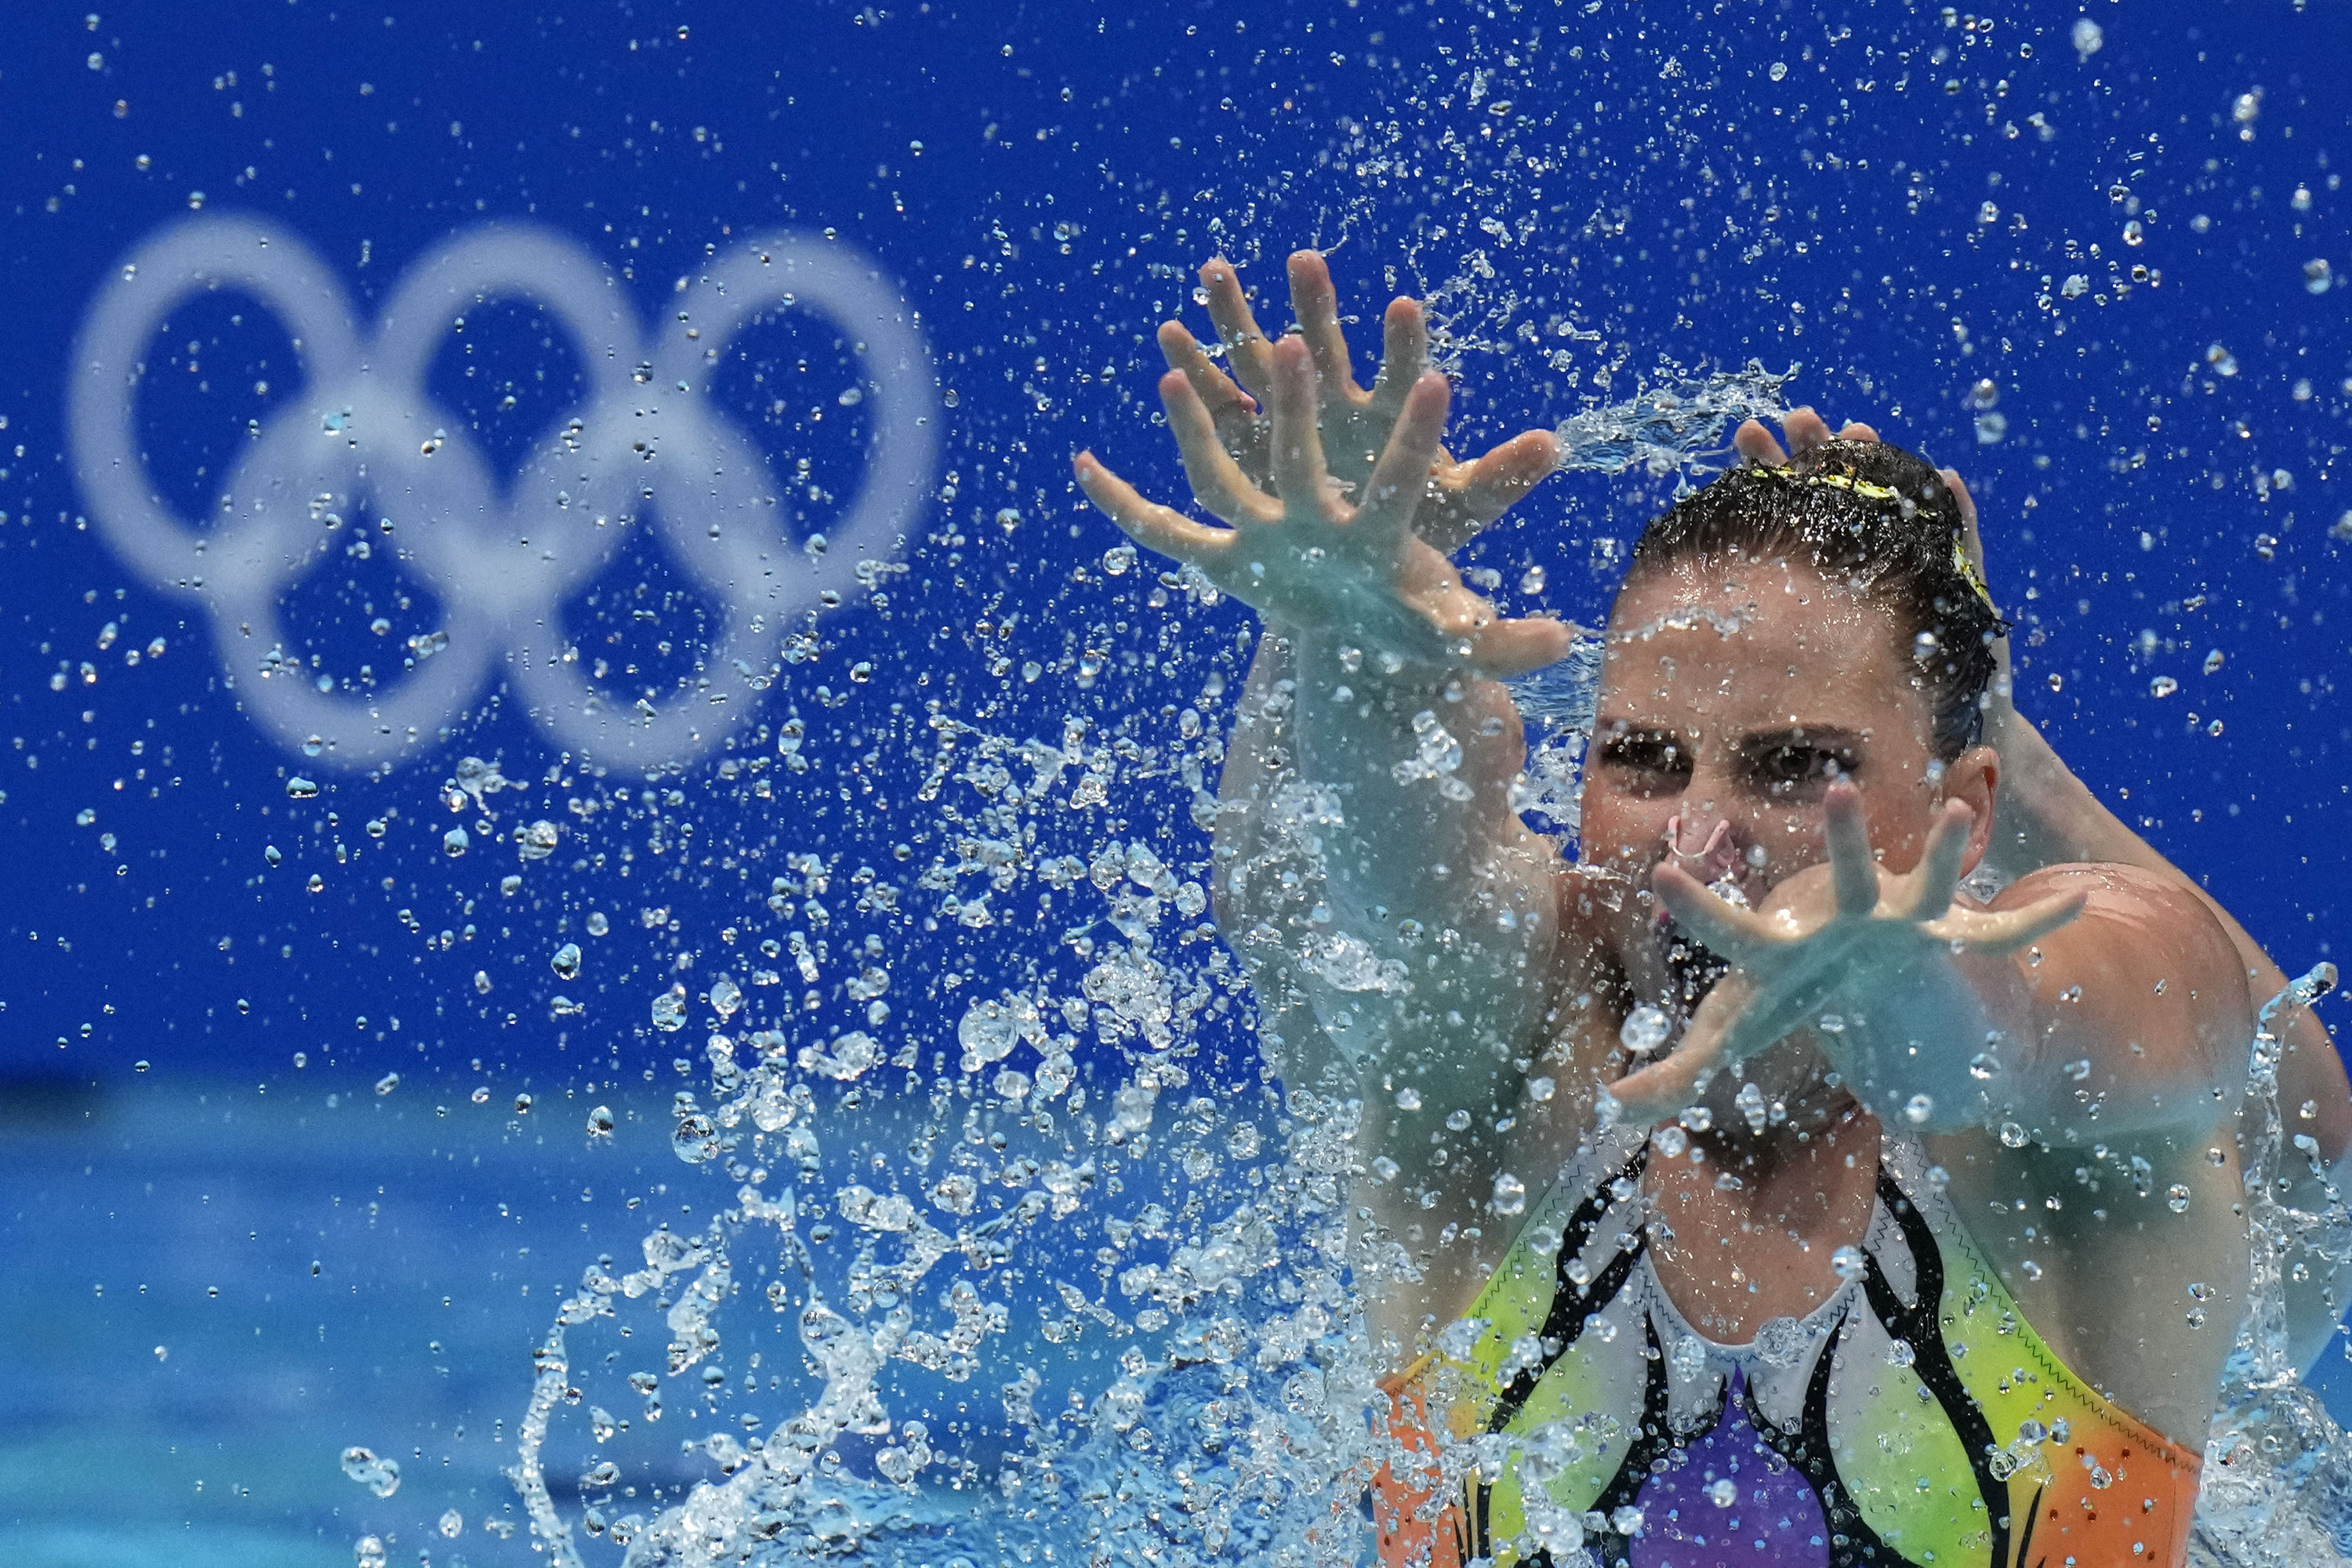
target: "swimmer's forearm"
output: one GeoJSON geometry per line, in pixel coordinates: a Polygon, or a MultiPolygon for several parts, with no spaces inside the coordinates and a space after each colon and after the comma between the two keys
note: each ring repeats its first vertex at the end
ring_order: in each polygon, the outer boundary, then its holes
{"type": "MultiPolygon", "coordinates": [[[[1434,928],[1459,927],[1475,942],[1486,940],[1507,911],[1529,912],[1542,924],[1549,915],[1551,875],[1538,841],[1509,807],[1508,788],[1525,762],[1524,738],[1517,710],[1500,684],[1459,671],[1410,666],[1384,674],[1335,636],[1305,631],[1293,637],[1297,765],[1304,777],[1330,787],[1339,799],[1341,821],[1326,835],[1331,877],[1360,914],[1383,910],[1434,928]]],[[[1516,928],[1516,913],[1498,929],[1516,928]]]]}

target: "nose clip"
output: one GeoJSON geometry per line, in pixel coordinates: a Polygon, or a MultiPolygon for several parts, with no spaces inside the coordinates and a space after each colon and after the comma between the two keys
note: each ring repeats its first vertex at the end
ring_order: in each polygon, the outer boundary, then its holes
{"type": "Polygon", "coordinates": [[[1684,818],[1678,813],[1666,823],[1664,837],[1668,853],[1702,884],[1711,884],[1737,875],[1738,858],[1728,820],[1718,819],[1702,842],[1694,847],[1684,833],[1684,818]]]}

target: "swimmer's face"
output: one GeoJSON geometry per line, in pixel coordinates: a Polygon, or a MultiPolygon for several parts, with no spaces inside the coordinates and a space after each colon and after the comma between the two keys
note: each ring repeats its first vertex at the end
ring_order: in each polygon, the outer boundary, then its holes
{"type": "Polygon", "coordinates": [[[1706,868],[1684,860],[1706,883],[1727,872],[1750,903],[1760,905],[1786,877],[1825,859],[1822,800],[1831,783],[1841,776],[1859,787],[1872,845],[1888,870],[1906,871],[1916,865],[1936,810],[1948,795],[1966,799],[1989,824],[1996,767],[1986,748],[1938,767],[1932,742],[1932,709],[1885,604],[1827,581],[1808,565],[1766,563],[1728,568],[1675,563],[1641,568],[1626,583],[1612,613],[1582,803],[1580,842],[1583,862],[1623,872],[1636,890],[1613,916],[1610,940],[1639,996],[1654,1000],[1694,987],[1689,953],[1679,954],[1649,889],[1652,868],[1667,854],[1667,826],[1677,819],[1685,850],[1716,849],[1706,868]]]}

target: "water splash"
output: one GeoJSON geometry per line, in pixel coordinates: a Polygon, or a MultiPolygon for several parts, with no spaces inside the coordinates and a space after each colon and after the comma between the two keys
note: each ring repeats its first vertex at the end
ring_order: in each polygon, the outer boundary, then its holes
{"type": "MultiPolygon", "coordinates": [[[[1779,419],[1790,411],[1780,394],[1799,367],[1776,375],[1753,360],[1742,371],[1677,380],[1620,403],[1580,412],[1555,427],[1561,449],[1557,469],[1616,475],[1642,468],[1654,477],[1702,468],[1704,459],[1727,451],[1726,429],[1747,418],[1779,419]]],[[[1686,472],[1679,489],[1689,489],[1686,472]]]]}
{"type": "Polygon", "coordinates": [[[2287,1143],[2278,1098],[2278,1066],[2284,1048],[2275,1025],[2285,1016],[2315,1004],[2337,981],[2335,965],[2322,963],[2289,984],[2262,1008],[2250,1063],[2250,1088],[2263,1121],[2248,1152],[2243,1175],[2252,1270],[2248,1309],[2228,1362],[2209,1440],[2189,1560],[2200,1568],[2278,1568],[2352,1561],[2352,1439],[2331,1419],[2319,1397],[2304,1385],[2288,1349],[2284,1287],[2289,1260],[2304,1255],[2332,1273],[2352,1258],[2352,1214],[2312,1157],[2326,1205],[2318,1213],[2290,1206],[2277,1195],[2287,1143]]]}

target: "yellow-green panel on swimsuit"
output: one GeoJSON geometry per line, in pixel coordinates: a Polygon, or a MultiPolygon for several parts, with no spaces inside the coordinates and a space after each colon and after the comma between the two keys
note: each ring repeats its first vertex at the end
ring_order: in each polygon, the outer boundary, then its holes
{"type": "Polygon", "coordinates": [[[1983,1563],[1991,1540],[1986,1505],[1966,1446],[1926,1384],[1909,1366],[1895,1364],[1886,1352],[1893,1343],[1868,1314],[1868,1304],[1857,1300],[1852,1339],[1831,1352],[1834,1356],[1828,1427],[1838,1478],[1873,1531],[1908,1560],[1920,1563],[1983,1563]]]}
{"type": "MultiPolygon", "coordinates": [[[[1624,1308],[1612,1300],[1593,1302],[1600,1318],[1588,1330],[1580,1322],[1568,1327],[1575,1338],[1546,1369],[1507,1423],[1508,1432],[1535,1435],[1556,1470],[1543,1485],[1554,1506],[1581,1511],[1592,1506],[1620,1468],[1630,1438],[1623,1417],[1642,1411],[1646,1371],[1642,1322],[1630,1321],[1624,1308]]],[[[1529,1336],[1541,1337],[1561,1286],[1558,1272],[1563,1234],[1572,1229],[1590,1231],[1606,1218],[1610,1204],[1600,1192],[1579,1192],[1557,1184],[1511,1246],[1468,1312],[1487,1324],[1459,1367],[1449,1426],[1460,1436],[1486,1429],[1517,1373],[1513,1346],[1529,1336]]],[[[1521,1461],[1515,1456],[1491,1480],[1486,1500],[1488,1538],[1496,1542],[1518,1538],[1526,1528],[1521,1461]]],[[[1497,1568],[1517,1559],[1506,1550],[1497,1568]]]]}
{"type": "MultiPolygon", "coordinates": [[[[1618,1413],[1638,1413],[1643,1407],[1644,1359],[1622,1353],[1616,1344],[1582,1338],[1561,1355],[1546,1373],[1507,1429],[1517,1436],[1531,1436],[1543,1447],[1545,1458],[1561,1467],[1543,1483],[1544,1492],[1556,1507],[1580,1512],[1592,1506],[1622,1466],[1632,1435],[1618,1413]]],[[[1526,1529],[1523,1476],[1530,1458],[1522,1447],[1502,1468],[1486,1500],[1488,1539],[1497,1543],[1519,1538],[1526,1529]]],[[[1498,1568],[1514,1560],[1507,1552],[1496,1559],[1498,1568]]]]}

